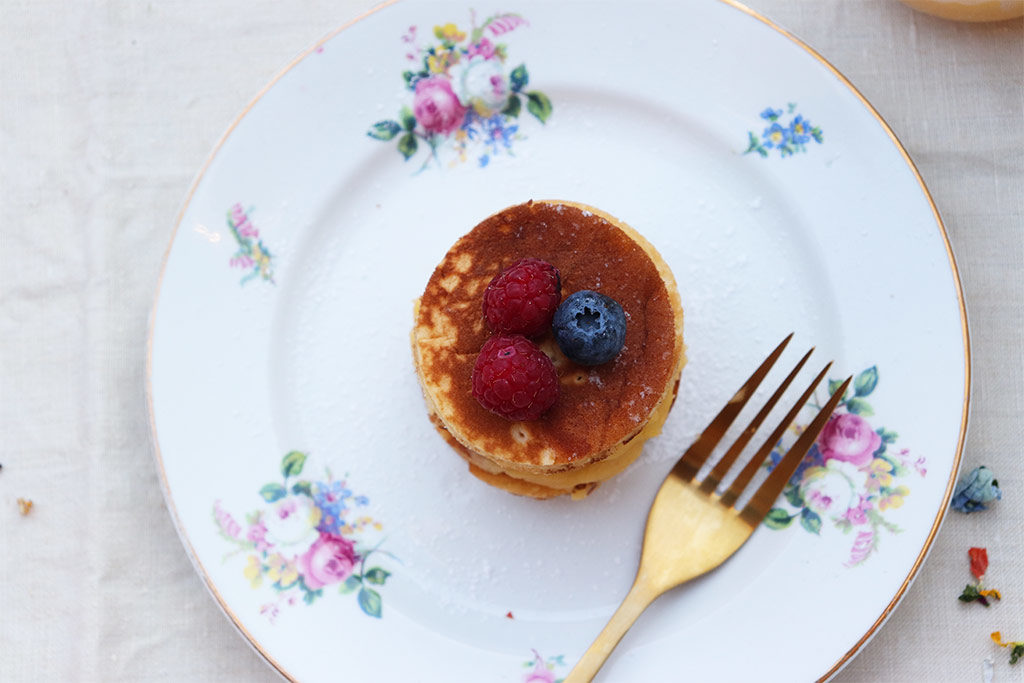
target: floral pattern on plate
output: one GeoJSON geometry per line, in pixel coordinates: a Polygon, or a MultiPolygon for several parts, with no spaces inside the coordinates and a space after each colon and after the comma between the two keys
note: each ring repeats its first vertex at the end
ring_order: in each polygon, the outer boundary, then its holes
{"type": "Polygon", "coordinates": [[[565,676],[556,676],[556,670],[564,668],[566,664],[564,660],[564,655],[560,655],[546,659],[535,650],[533,650],[534,658],[523,663],[524,668],[532,669],[522,677],[522,683],[561,683],[565,680],[565,676]]]}
{"type": "Polygon", "coordinates": [[[227,224],[238,245],[238,249],[229,261],[231,267],[250,271],[240,280],[242,285],[257,277],[274,284],[272,265],[272,255],[260,239],[259,231],[254,225],[250,219],[247,212],[240,203],[235,203],[227,212],[227,224]]]}
{"type": "Polygon", "coordinates": [[[818,144],[823,143],[823,131],[818,127],[813,125],[802,115],[795,112],[797,107],[796,103],[788,103],[786,111],[769,107],[760,113],[760,117],[768,124],[759,137],[754,131],[748,131],[748,147],[743,154],[755,152],[762,157],[768,157],[771,150],[777,151],[781,157],[788,157],[797,152],[806,152],[808,144],[813,141],[818,144]],[[789,117],[788,121],[783,120],[784,113],[789,117]]]}
{"type": "Polygon", "coordinates": [[[513,155],[512,142],[523,138],[518,121],[524,108],[543,124],[552,114],[552,102],[542,91],[526,89],[530,79],[524,63],[508,69],[508,47],[499,38],[529,23],[518,14],[500,13],[487,18],[478,27],[473,13],[468,32],[453,23],[435,26],[432,33],[437,43],[420,44],[416,25],[401,38],[407,47],[406,57],[414,66],[402,74],[406,87],[412,94],[412,104],[402,107],[397,119],[380,120],[367,131],[370,137],[384,141],[397,138],[397,148],[407,162],[423,147],[427,150],[420,171],[432,164],[441,165],[442,152],[449,150],[449,165],[456,165],[474,156],[481,167],[488,165],[493,157],[502,153],[513,155]]]}
{"type": "Polygon", "coordinates": [[[380,548],[381,542],[371,545],[365,543],[366,537],[383,527],[369,516],[354,516],[354,510],[370,504],[366,496],[354,495],[344,480],[334,479],[330,471],[320,480],[299,479],[307,458],[303,452],[293,451],[285,455],[281,463],[282,481],[265,484],[258,493],[265,505],[246,515],[244,527],[216,501],[213,508],[214,518],[221,536],[238,547],[224,559],[240,553],[247,553],[243,574],[254,590],[266,584],[274,590],[276,599],[261,606],[260,613],[274,621],[282,605],[294,605],[300,600],[309,605],[322,596],[325,589],[337,586],[341,594],[357,592],[358,606],[369,616],[380,618],[382,613],[382,598],[373,586],[383,586],[392,573],[379,566],[368,566],[368,560],[375,553],[395,557],[380,548]]]}
{"type": "MultiPolygon", "coordinates": [[[[786,528],[797,520],[806,531],[820,535],[825,521],[846,534],[854,534],[849,557],[845,564],[850,567],[860,564],[878,549],[881,532],[899,533],[902,529],[884,517],[887,511],[901,507],[911,490],[903,481],[914,472],[920,477],[926,476],[925,457],[912,459],[908,450],[895,448],[898,434],[881,427],[874,429],[867,419],[875,413],[866,397],[875,390],[879,377],[877,367],[873,366],[859,373],[854,380],[852,396],[849,390],[785,488],[782,498],[788,505],[772,508],[765,521],[766,526],[775,529],[786,528]]],[[[770,468],[780,460],[791,441],[784,439],[771,454],[770,468]]],[[[842,381],[829,380],[829,393],[836,391],[842,381]]],[[[790,432],[794,440],[805,426],[797,424],[790,432]]],[[[816,411],[821,408],[816,396],[807,406],[816,411]]]]}

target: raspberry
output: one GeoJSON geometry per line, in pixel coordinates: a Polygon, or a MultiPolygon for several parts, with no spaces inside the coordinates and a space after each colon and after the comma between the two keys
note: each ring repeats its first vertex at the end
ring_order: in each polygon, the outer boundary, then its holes
{"type": "Polygon", "coordinates": [[[472,374],[472,394],[483,407],[490,411],[514,421],[535,420],[556,402],[559,391],[559,382],[553,363],[534,343],[520,335],[494,336],[484,344],[474,366],[472,374]]]}
{"type": "Polygon", "coordinates": [[[525,258],[513,264],[494,277],[486,289],[483,299],[483,313],[494,332],[534,336],[546,331],[561,299],[561,284],[559,271],[547,262],[533,258],[525,258]]]}

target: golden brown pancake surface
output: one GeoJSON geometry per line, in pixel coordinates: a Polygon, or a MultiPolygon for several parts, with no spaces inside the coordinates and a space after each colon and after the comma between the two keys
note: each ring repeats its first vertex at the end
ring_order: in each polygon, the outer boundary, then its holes
{"type": "Polygon", "coordinates": [[[558,202],[531,202],[511,207],[488,218],[454,244],[431,277],[417,308],[413,342],[420,378],[430,408],[457,441],[501,464],[508,472],[541,473],[573,469],[604,458],[642,429],[662,397],[672,389],[682,359],[682,312],[670,273],[652,260],[653,248],[635,232],[628,234],[590,207],[558,202]],[[471,374],[478,352],[491,333],[482,315],[482,295],[491,278],[524,256],[551,262],[561,273],[563,297],[586,288],[608,295],[621,304],[628,318],[625,343],[618,357],[605,364],[591,367],[578,366],[567,359],[557,347],[550,332],[536,340],[553,359],[560,378],[561,395],[553,407],[537,421],[513,422],[483,409],[471,395],[471,374]]]}

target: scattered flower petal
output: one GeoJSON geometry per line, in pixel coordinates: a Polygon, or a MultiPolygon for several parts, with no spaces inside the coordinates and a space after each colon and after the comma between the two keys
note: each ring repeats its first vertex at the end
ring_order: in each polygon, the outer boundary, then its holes
{"type": "Polygon", "coordinates": [[[991,470],[984,466],[974,468],[966,477],[960,480],[955,490],[951,505],[955,509],[966,514],[980,510],[987,510],[987,504],[1001,499],[1001,491],[998,487],[998,483],[991,470]]]}
{"type": "Polygon", "coordinates": [[[1024,641],[1003,641],[1002,639],[1001,632],[998,631],[991,633],[991,638],[995,643],[1001,647],[1011,647],[1011,653],[1010,664],[1016,664],[1024,655],[1024,641]]]}
{"type": "Polygon", "coordinates": [[[988,599],[1001,600],[1001,595],[997,589],[985,589],[982,584],[982,579],[988,567],[987,549],[983,548],[973,547],[968,550],[970,561],[970,569],[976,580],[975,584],[968,584],[958,598],[961,602],[972,602],[976,601],[987,607],[991,606],[988,599]]]}
{"type": "Polygon", "coordinates": [[[987,551],[985,548],[971,547],[968,552],[970,559],[970,564],[971,572],[979,582],[981,580],[987,569],[989,561],[988,562],[987,551]]]}
{"type": "Polygon", "coordinates": [[[18,498],[17,503],[19,507],[20,514],[23,516],[27,516],[31,511],[33,507],[33,501],[29,499],[18,498]]]}
{"type": "Polygon", "coordinates": [[[967,584],[958,599],[966,603],[977,601],[986,607],[990,607],[989,596],[998,599],[1002,599],[997,590],[980,590],[977,585],[967,584]]]}

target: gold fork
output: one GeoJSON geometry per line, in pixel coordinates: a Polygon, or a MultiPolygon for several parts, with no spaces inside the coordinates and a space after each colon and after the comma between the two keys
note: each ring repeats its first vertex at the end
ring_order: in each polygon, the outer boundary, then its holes
{"type": "Polygon", "coordinates": [[[852,377],[846,379],[795,442],[742,509],[734,507],[748,485],[808,400],[831,366],[831,362],[825,366],[722,495],[716,493],[717,487],[810,356],[813,348],[805,354],[753,419],[703,480],[695,481],[696,475],[792,338],[791,333],[773,351],[705,429],[675,465],[662,484],[649,511],[638,570],[631,589],[606,626],[567,677],[565,683],[578,683],[591,680],[630,627],[651,602],[666,591],[716,568],[737,551],[762,521],[810,448],[849,386],[852,377]]]}

